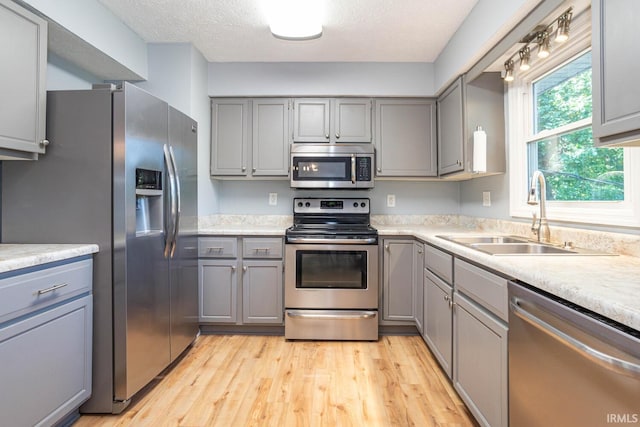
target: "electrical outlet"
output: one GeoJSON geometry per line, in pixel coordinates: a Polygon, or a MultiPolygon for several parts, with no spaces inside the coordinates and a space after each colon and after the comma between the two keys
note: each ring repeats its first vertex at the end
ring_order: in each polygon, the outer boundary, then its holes
{"type": "Polygon", "coordinates": [[[273,206],[277,205],[277,198],[278,194],[276,193],[269,193],[269,205],[273,206]]]}
{"type": "Polygon", "coordinates": [[[491,205],[491,193],[488,191],[484,191],[482,194],[482,205],[486,207],[492,206],[491,205]]]}
{"type": "Polygon", "coordinates": [[[396,205],[396,198],[394,194],[388,194],[387,197],[387,207],[395,207],[396,205]]]}

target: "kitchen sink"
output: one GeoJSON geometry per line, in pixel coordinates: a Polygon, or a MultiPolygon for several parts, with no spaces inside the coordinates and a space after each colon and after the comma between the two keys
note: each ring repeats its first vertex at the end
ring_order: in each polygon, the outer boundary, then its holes
{"type": "Polygon", "coordinates": [[[616,255],[570,246],[559,246],[531,241],[525,237],[515,236],[493,236],[489,235],[485,236],[450,236],[438,235],[437,237],[492,255],[502,256],[503,255],[616,255]]]}

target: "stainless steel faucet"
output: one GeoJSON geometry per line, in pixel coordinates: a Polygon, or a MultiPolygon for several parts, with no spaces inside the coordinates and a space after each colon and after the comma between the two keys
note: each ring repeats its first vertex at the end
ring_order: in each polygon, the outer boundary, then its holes
{"type": "Polygon", "coordinates": [[[536,227],[536,213],[533,214],[533,221],[531,229],[534,234],[537,235],[539,242],[550,243],[550,231],[547,220],[546,213],[546,181],[542,171],[536,170],[532,177],[530,190],[529,191],[527,203],[530,205],[540,205],[540,212],[538,225],[536,227]],[[538,181],[539,183],[539,203],[536,195],[536,190],[538,181]]]}

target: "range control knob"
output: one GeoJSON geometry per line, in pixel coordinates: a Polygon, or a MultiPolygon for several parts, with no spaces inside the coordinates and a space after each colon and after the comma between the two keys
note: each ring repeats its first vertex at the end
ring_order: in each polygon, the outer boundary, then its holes
{"type": "Polygon", "coordinates": [[[356,202],[353,203],[354,208],[357,208],[358,207],[358,203],[356,202]]]}
{"type": "Polygon", "coordinates": [[[366,206],[366,203],[364,202],[363,202],[359,205],[363,208],[367,207],[366,206]]]}
{"type": "Polygon", "coordinates": [[[302,207],[303,205],[303,203],[302,202],[298,202],[297,205],[298,207],[302,207]]]}
{"type": "Polygon", "coordinates": [[[310,207],[310,202],[306,202],[305,205],[305,207],[308,207],[306,208],[310,207]]]}

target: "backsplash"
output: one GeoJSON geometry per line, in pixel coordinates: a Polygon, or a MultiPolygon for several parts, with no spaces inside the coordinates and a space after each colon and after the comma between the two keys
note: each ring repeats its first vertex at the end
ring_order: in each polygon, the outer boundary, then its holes
{"type": "MultiPolygon", "coordinates": [[[[533,239],[536,238],[531,232],[529,223],[487,218],[483,218],[460,215],[371,215],[371,225],[376,226],[397,226],[401,225],[421,227],[438,226],[447,226],[458,227],[469,231],[490,232],[523,236],[533,239]]],[[[580,229],[551,225],[551,239],[553,243],[560,244],[566,242],[572,242],[574,246],[604,252],[640,257],[640,235],[580,229]]],[[[284,229],[290,226],[293,220],[292,215],[236,215],[217,214],[198,217],[198,225],[201,230],[217,227],[232,226],[270,226],[284,229]]]]}

